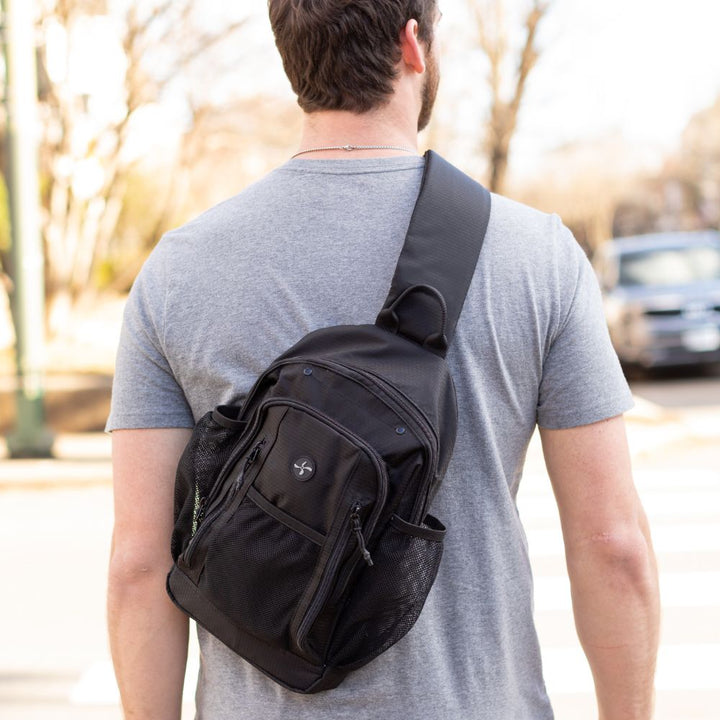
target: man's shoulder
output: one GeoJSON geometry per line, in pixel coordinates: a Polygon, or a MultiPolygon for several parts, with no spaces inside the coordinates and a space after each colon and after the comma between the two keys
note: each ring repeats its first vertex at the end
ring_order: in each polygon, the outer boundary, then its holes
{"type": "Polygon", "coordinates": [[[154,249],[152,255],[155,261],[167,267],[183,267],[194,266],[198,269],[212,258],[222,257],[240,247],[247,248],[249,230],[256,234],[272,227],[273,219],[276,215],[277,205],[283,195],[282,189],[278,189],[277,171],[272,171],[262,178],[249,185],[234,195],[218,203],[179,226],[165,233],[154,249]]]}
{"type": "Polygon", "coordinates": [[[547,213],[502,195],[493,194],[490,221],[487,233],[488,246],[505,256],[512,257],[519,263],[524,259],[534,265],[538,263],[544,265],[555,259],[561,260],[576,257],[582,252],[572,233],[563,223],[560,217],[554,213],[547,213]]]}
{"type": "Polygon", "coordinates": [[[166,237],[170,239],[200,233],[211,236],[214,230],[227,228],[228,224],[250,212],[260,212],[264,203],[273,196],[273,190],[278,182],[279,175],[278,170],[274,170],[239,191],[233,195],[207,209],[178,227],[166,233],[166,237]]]}
{"type": "Polygon", "coordinates": [[[532,226],[541,223],[546,222],[548,218],[553,218],[554,214],[549,214],[529,205],[501,194],[496,193],[492,193],[492,204],[493,212],[497,214],[504,219],[510,220],[532,226]]]}

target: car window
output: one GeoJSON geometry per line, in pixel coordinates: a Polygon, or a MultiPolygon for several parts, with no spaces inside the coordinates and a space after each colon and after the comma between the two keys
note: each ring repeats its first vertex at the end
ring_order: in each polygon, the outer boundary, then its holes
{"type": "Polygon", "coordinates": [[[695,247],[652,249],[624,254],[620,259],[620,271],[619,284],[625,286],[650,285],[683,285],[720,279],[720,248],[709,246],[693,246],[695,247]]]}

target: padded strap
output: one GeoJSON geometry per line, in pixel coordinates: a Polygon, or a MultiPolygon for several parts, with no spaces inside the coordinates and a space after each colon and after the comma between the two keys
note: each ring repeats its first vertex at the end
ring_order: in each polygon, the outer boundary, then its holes
{"type": "Polygon", "coordinates": [[[486,189],[432,151],[425,153],[425,170],[419,194],[388,296],[376,322],[378,326],[416,341],[437,354],[444,356],[453,338],[457,322],[473,277],[490,216],[491,196],[486,189]]]}

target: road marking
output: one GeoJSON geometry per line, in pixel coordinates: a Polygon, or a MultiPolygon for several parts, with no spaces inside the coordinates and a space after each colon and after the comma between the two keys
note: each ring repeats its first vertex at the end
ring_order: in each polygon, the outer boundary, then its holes
{"type": "MultiPolygon", "coordinates": [[[[655,688],[659,691],[720,690],[720,644],[694,645],[663,645],[659,653],[655,688]]],[[[542,650],[544,674],[548,691],[552,694],[567,694],[593,691],[593,683],[588,664],[580,648],[573,647],[563,648],[549,647],[542,650]]]]}
{"type": "MultiPolygon", "coordinates": [[[[696,523],[656,524],[651,528],[655,552],[659,555],[664,553],[707,552],[720,552],[720,522],[694,522],[696,523]]],[[[526,529],[531,558],[551,556],[564,556],[564,549],[562,535],[559,527],[543,528],[530,528],[526,529]]]]}
{"type": "MultiPolygon", "coordinates": [[[[111,661],[108,659],[94,663],[84,670],[79,679],[69,693],[69,700],[72,705],[97,707],[119,705],[120,699],[111,661]]],[[[193,701],[195,692],[199,665],[197,654],[189,657],[187,667],[183,692],[183,699],[185,703],[193,701]]]]}
{"type": "Polygon", "coordinates": [[[119,694],[114,675],[111,660],[105,660],[89,666],[82,674],[79,680],[72,689],[69,696],[70,702],[75,705],[86,706],[107,706],[119,704],[119,694]]]}
{"type": "MultiPolygon", "coordinates": [[[[692,493],[705,490],[714,491],[720,490],[720,474],[717,470],[699,467],[681,470],[674,468],[665,470],[659,468],[634,470],[633,474],[634,484],[640,491],[642,496],[665,490],[679,493],[692,493]]],[[[528,470],[523,475],[518,496],[520,502],[533,502],[537,499],[546,499],[550,502],[554,502],[549,479],[544,471],[528,470]]]]}
{"type": "MultiPolygon", "coordinates": [[[[669,519],[673,522],[681,522],[699,518],[720,520],[720,491],[700,490],[684,495],[670,490],[645,494],[642,499],[645,511],[653,520],[653,528],[659,523],[666,523],[669,519]]],[[[555,502],[549,498],[542,500],[538,498],[520,505],[521,515],[526,526],[531,527],[535,521],[548,520],[557,521],[558,511],[555,502]]]]}
{"type": "MultiPolygon", "coordinates": [[[[720,572],[660,573],[660,585],[662,608],[683,608],[716,607],[720,606],[720,572]]],[[[567,576],[540,576],[535,578],[535,612],[563,610],[571,610],[570,584],[567,576]]]]}

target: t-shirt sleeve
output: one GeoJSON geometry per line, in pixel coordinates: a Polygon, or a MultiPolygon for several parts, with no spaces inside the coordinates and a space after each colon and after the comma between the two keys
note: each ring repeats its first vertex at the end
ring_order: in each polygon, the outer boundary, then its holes
{"type": "Polygon", "coordinates": [[[164,344],[164,317],[167,276],[162,253],[159,247],[150,257],[137,277],[126,304],[117,355],[112,394],[111,412],[105,430],[151,428],[194,427],[193,416],[185,396],[172,371],[164,344]]]}
{"type": "Polygon", "coordinates": [[[538,425],[550,429],[559,429],[589,424],[622,414],[633,406],[632,396],[611,343],[604,315],[598,281],[587,258],[568,230],[563,227],[562,236],[566,261],[558,271],[559,304],[563,304],[563,295],[569,299],[564,301],[565,311],[561,313],[561,320],[550,340],[544,361],[537,412],[538,425]]]}

